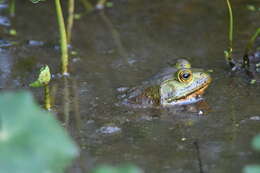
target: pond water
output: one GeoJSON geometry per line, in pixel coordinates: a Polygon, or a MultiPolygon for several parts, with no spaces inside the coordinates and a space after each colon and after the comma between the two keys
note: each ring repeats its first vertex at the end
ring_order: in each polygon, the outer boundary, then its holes
{"type": "MultiPolygon", "coordinates": [[[[35,4],[25,1],[17,1],[17,16],[13,19],[8,18],[5,10],[0,11],[0,22],[2,38],[0,45],[0,87],[5,90],[13,89],[28,88],[28,84],[35,79],[38,70],[42,64],[49,64],[54,76],[51,86],[54,96],[54,106],[53,111],[65,127],[76,141],[81,150],[81,155],[68,170],[68,173],[85,173],[98,164],[107,164],[134,163],[146,172],[153,173],[191,173],[195,172],[206,173],[240,172],[245,165],[260,162],[259,154],[251,149],[250,144],[252,137],[259,133],[260,125],[260,84],[250,85],[242,74],[231,73],[224,60],[223,51],[227,48],[228,42],[227,32],[228,16],[225,1],[187,0],[166,0],[162,1],[152,0],[113,0],[114,6],[101,12],[96,11],[83,15],[80,20],[76,20],[72,36],[72,49],[78,53],[71,57],[70,72],[70,77],[65,79],[58,77],[59,68],[58,33],[55,12],[52,1],[35,4]],[[117,88],[137,85],[165,67],[173,63],[180,57],[186,57],[192,62],[192,66],[202,68],[206,70],[213,70],[212,74],[213,81],[204,96],[205,100],[202,104],[198,104],[169,109],[140,109],[118,106],[118,93],[117,88]],[[16,28],[18,36],[14,37],[9,36],[7,32],[9,28],[16,28]]],[[[260,12],[251,12],[245,7],[250,3],[260,7],[259,1],[238,0],[233,2],[235,21],[235,33],[234,50],[237,57],[242,56],[246,43],[259,24],[260,12]]],[[[30,89],[41,104],[43,95],[41,89],[30,89]]],[[[77,3],[77,12],[84,14],[84,9],[77,3]]]]}

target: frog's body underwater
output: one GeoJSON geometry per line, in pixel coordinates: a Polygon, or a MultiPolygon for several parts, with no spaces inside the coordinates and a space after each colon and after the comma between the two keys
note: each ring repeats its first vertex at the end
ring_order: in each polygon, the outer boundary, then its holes
{"type": "Polygon", "coordinates": [[[175,105],[179,105],[193,103],[201,100],[201,96],[210,83],[211,82],[211,78],[209,74],[200,69],[191,68],[191,64],[187,60],[183,59],[179,59],[174,67],[169,67],[165,69],[147,81],[143,82],[141,86],[136,87],[128,89],[125,92],[121,97],[123,99],[122,103],[125,105],[137,107],[165,106],[175,105]]]}

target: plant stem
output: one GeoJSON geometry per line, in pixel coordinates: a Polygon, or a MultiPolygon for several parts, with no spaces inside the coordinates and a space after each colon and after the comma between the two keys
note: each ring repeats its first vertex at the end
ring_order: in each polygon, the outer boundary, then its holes
{"type": "Polygon", "coordinates": [[[228,28],[229,32],[228,36],[229,40],[229,45],[228,54],[226,58],[227,58],[228,63],[232,66],[233,62],[232,63],[233,58],[232,60],[233,44],[233,16],[231,4],[229,0],[226,0],[228,8],[229,14],[229,30],[228,28]]]}
{"type": "Polygon", "coordinates": [[[64,22],[60,0],[55,0],[56,11],[57,15],[58,27],[59,25],[60,38],[61,56],[61,62],[62,66],[61,71],[62,69],[62,74],[67,74],[68,72],[68,52],[67,41],[66,30],[64,22]]]}
{"type": "Polygon", "coordinates": [[[105,4],[107,0],[99,0],[96,6],[97,9],[103,9],[105,4]]]}
{"type": "Polygon", "coordinates": [[[51,97],[50,92],[49,85],[46,85],[44,88],[44,97],[45,109],[47,110],[51,110],[51,97]]]}
{"type": "Polygon", "coordinates": [[[258,28],[254,34],[250,39],[248,43],[247,44],[245,52],[248,53],[253,46],[254,43],[256,39],[260,33],[260,28],[258,28]]]}
{"type": "Polygon", "coordinates": [[[245,52],[243,58],[243,67],[247,67],[248,69],[249,65],[249,61],[248,54],[250,50],[250,48],[251,50],[256,39],[260,33],[260,28],[258,28],[252,37],[251,37],[246,46],[245,52]]]}
{"type": "Polygon", "coordinates": [[[72,30],[74,19],[74,14],[75,4],[75,0],[69,0],[68,3],[68,13],[67,28],[67,40],[69,45],[71,42],[71,36],[72,30]]]}
{"type": "Polygon", "coordinates": [[[93,7],[91,3],[87,0],[80,0],[80,1],[85,8],[87,12],[94,10],[93,9],[93,7]]]}
{"type": "Polygon", "coordinates": [[[16,16],[15,15],[15,0],[10,0],[9,3],[9,15],[12,17],[16,16]]]}

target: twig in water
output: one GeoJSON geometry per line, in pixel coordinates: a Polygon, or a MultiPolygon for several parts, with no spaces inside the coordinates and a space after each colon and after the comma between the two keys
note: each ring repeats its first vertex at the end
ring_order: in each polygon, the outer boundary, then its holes
{"type": "Polygon", "coordinates": [[[195,147],[197,154],[196,152],[199,166],[200,173],[204,173],[202,163],[200,152],[200,150],[199,146],[198,141],[196,141],[193,143],[195,147]]]}

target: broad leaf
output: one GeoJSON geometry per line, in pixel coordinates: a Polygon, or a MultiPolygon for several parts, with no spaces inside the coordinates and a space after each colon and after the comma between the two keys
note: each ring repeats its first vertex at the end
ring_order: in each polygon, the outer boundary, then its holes
{"type": "Polygon", "coordinates": [[[248,166],[244,167],[243,172],[244,173],[259,173],[260,171],[260,165],[246,165],[248,166]]]}
{"type": "Polygon", "coordinates": [[[26,92],[13,93],[9,92],[0,94],[0,169],[0,173],[62,173],[68,164],[77,156],[78,152],[77,148],[74,143],[66,133],[64,129],[60,125],[53,115],[48,112],[42,110],[34,101],[30,93],[26,92]]]}
{"type": "Polygon", "coordinates": [[[258,136],[255,136],[252,142],[252,147],[256,150],[260,151],[260,135],[256,135],[258,136]]]}

